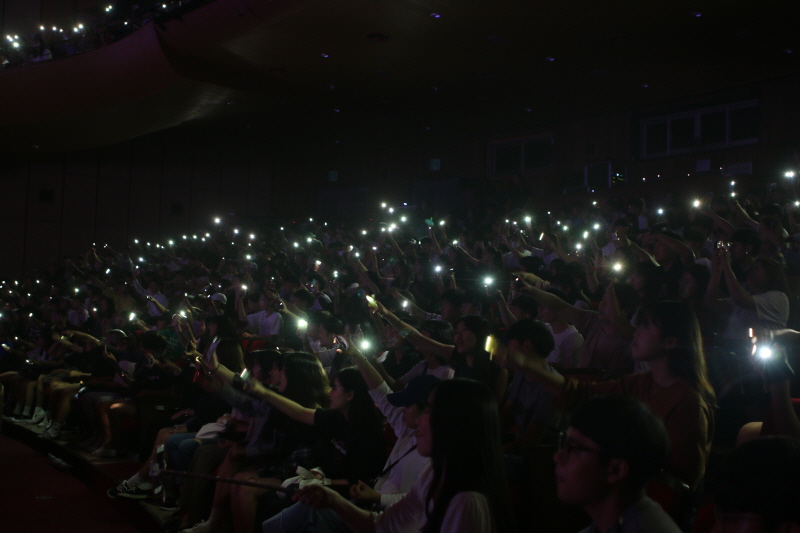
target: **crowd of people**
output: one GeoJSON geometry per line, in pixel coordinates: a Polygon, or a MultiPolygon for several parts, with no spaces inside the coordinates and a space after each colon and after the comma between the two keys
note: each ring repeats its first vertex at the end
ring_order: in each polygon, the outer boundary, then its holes
{"type": "Polygon", "coordinates": [[[174,531],[384,531],[511,532],[544,523],[543,508],[525,502],[555,500],[584,509],[595,531],[688,531],[699,522],[709,494],[717,496],[717,526],[800,527],[800,423],[793,410],[793,345],[798,338],[789,280],[800,273],[798,202],[792,179],[780,186],[735,196],[731,191],[694,198],[665,197],[660,205],[638,198],[587,201],[564,208],[536,209],[525,195],[501,195],[477,207],[446,214],[415,206],[383,204],[361,224],[311,220],[251,230],[217,219],[211,229],[160,243],[136,240],[120,252],[104,245],[1,284],[0,375],[6,420],[36,429],[41,439],[66,440],[98,459],[138,452],[142,469],[107,492],[110,498],[159,499],[174,515],[174,531]],[[710,469],[712,450],[730,456],[710,469]],[[650,489],[666,486],[672,505],[650,489]],[[554,476],[554,486],[534,480],[554,476]]]}
{"type": "Polygon", "coordinates": [[[12,29],[6,26],[7,34],[0,44],[0,68],[8,68],[65,57],[106,46],[123,38],[151,22],[164,22],[207,2],[199,0],[146,0],[133,3],[126,1],[109,3],[101,13],[86,13],[78,16],[78,21],[65,25],[53,25],[44,21],[38,28],[24,28],[12,29]]]}

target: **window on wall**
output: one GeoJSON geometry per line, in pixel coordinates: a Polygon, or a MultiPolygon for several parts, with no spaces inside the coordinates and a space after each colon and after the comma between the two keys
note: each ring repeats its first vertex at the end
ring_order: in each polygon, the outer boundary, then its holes
{"type": "Polygon", "coordinates": [[[490,145],[490,155],[492,177],[501,177],[516,174],[525,174],[537,169],[550,168],[553,163],[553,140],[551,136],[543,137],[528,138],[497,142],[490,145]]]}
{"type": "Polygon", "coordinates": [[[660,157],[691,152],[695,150],[717,149],[758,142],[760,108],[757,100],[701,109],[643,120],[641,124],[641,145],[643,156],[647,158],[660,157]]]}

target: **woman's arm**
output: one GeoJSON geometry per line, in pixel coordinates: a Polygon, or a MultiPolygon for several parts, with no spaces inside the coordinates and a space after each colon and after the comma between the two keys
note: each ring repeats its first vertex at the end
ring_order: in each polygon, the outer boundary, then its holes
{"type": "Polygon", "coordinates": [[[537,288],[532,285],[528,281],[532,275],[528,273],[518,273],[518,277],[526,283],[521,291],[529,295],[540,304],[545,306],[557,314],[562,318],[574,324],[580,322],[581,318],[586,311],[577,308],[569,304],[557,296],[537,288]]]}
{"type": "Polygon", "coordinates": [[[449,360],[455,346],[442,344],[421,334],[418,330],[405,323],[387,309],[379,302],[377,302],[377,312],[387,319],[388,323],[406,336],[406,339],[419,349],[425,349],[448,360],[449,360]]]}
{"type": "MultiPolygon", "coordinates": [[[[517,322],[517,318],[512,314],[500,289],[498,289],[489,295],[494,297],[501,319],[505,327],[508,328],[512,325],[517,322]]],[[[491,292],[487,288],[487,293],[491,292]]]]}
{"type": "Polygon", "coordinates": [[[722,274],[721,259],[721,249],[716,249],[712,259],[712,269],[711,276],[704,298],[704,305],[708,308],[717,312],[722,312],[731,311],[727,302],[718,298],[719,286],[722,274]]]}
{"type": "Polygon", "coordinates": [[[347,528],[357,533],[375,533],[374,515],[368,511],[361,509],[334,491],[321,485],[308,485],[298,492],[293,499],[315,509],[328,508],[334,511],[342,520],[347,528]]]}
{"type": "Polygon", "coordinates": [[[720,267],[725,279],[731,297],[736,305],[748,310],[756,310],[755,301],[753,297],[739,282],[732,271],[727,250],[720,248],[715,252],[720,254],[720,267]]]}
{"type": "Polygon", "coordinates": [[[269,403],[277,409],[296,421],[309,425],[314,425],[315,414],[316,410],[304,407],[296,402],[270,390],[257,381],[250,380],[245,382],[245,390],[252,395],[269,403]]]}

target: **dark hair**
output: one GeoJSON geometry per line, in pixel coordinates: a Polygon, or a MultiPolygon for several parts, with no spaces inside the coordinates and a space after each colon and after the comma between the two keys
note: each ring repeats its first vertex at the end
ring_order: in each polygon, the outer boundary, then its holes
{"type": "Polygon", "coordinates": [[[515,532],[513,516],[510,508],[501,441],[499,415],[492,391],[484,385],[475,381],[456,378],[439,382],[433,388],[429,398],[431,404],[430,425],[432,440],[432,450],[433,478],[426,496],[425,512],[428,520],[422,532],[429,533],[440,531],[448,507],[453,497],[460,492],[471,491],[480,492],[488,500],[497,532],[515,532]]]}
{"type": "Polygon", "coordinates": [[[318,406],[328,407],[329,397],[327,393],[329,389],[328,379],[315,356],[302,352],[291,352],[284,355],[282,369],[286,375],[287,385],[283,395],[288,398],[307,408],[318,406]]]}
{"type": "Polygon", "coordinates": [[[508,330],[507,337],[508,341],[515,340],[521,343],[529,340],[538,357],[545,358],[552,352],[555,347],[554,339],[550,329],[543,323],[537,320],[529,318],[525,318],[514,323],[508,330]]]}
{"type": "Polygon", "coordinates": [[[208,324],[217,324],[217,330],[216,335],[220,337],[236,338],[237,334],[231,319],[224,315],[218,315],[208,318],[208,324]]]}
{"type": "Polygon", "coordinates": [[[759,253],[761,244],[761,238],[759,232],[751,228],[742,228],[733,232],[730,238],[731,242],[738,242],[746,246],[752,246],[752,250],[751,255],[755,256],[759,253]]]}
{"type": "Polygon", "coordinates": [[[518,308],[532,317],[538,316],[539,309],[538,308],[538,303],[529,295],[524,294],[516,297],[512,300],[511,305],[518,308]]]}
{"type": "Polygon", "coordinates": [[[284,355],[276,350],[268,349],[263,349],[261,350],[254,350],[244,355],[245,366],[252,368],[252,366],[257,365],[261,367],[262,373],[268,373],[275,365],[281,366],[280,362],[281,362],[284,355]]]}
{"type": "Polygon", "coordinates": [[[219,363],[235,373],[241,372],[244,367],[241,344],[234,338],[222,338],[216,348],[216,351],[219,363]]]}
{"type": "Polygon", "coordinates": [[[463,323],[466,328],[476,336],[476,349],[482,349],[487,337],[491,332],[491,324],[486,319],[479,315],[465,315],[460,318],[456,324],[456,328],[459,324],[463,323]]]}
{"type": "Polygon", "coordinates": [[[755,264],[761,264],[765,270],[767,275],[768,283],[765,289],[767,291],[779,291],[784,293],[789,296],[790,291],[784,268],[780,263],[773,259],[766,259],[762,258],[755,261],[755,264]]]}
{"type": "Polygon", "coordinates": [[[451,345],[453,342],[454,329],[450,323],[443,320],[426,320],[420,325],[419,329],[420,331],[429,333],[432,339],[442,344],[451,345]]]}
{"type": "Polygon", "coordinates": [[[672,301],[662,301],[643,307],[639,316],[639,324],[649,323],[659,328],[663,337],[675,337],[677,341],[676,346],[667,353],[669,371],[674,376],[685,380],[695,391],[699,393],[709,409],[715,405],[715,396],[714,391],[708,379],[706,361],[704,353],[702,336],[697,318],[691,307],[686,302],[672,301]]]}
{"type": "Polygon", "coordinates": [[[155,331],[146,331],[141,337],[141,347],[146,350],[164,350],[167,346],[167,341],[155,331]]]}
{"type": "Polygon", "coordinates": [[[621,310],[625,310],[628,319],[630,319],[633,313],[635,312],[639,305],[639,297],[638,293],[630,284],[621,282],[614,283],[614,290],[621,310]]]}
{"type": "Polygon", "coordinates": [[[344,326],[341,320],[332,315],[326,318],[320,325],[324,327],[328,332],[333,334],[342,335],[345,333],[344,326]]]}
{"type": "MultiPolygon", "coordinates": [[[[486,339],[492,332],[491,324],[484,318],[478,315],[467,315],[460,318],[457,325],[463,323],[467,330],[474,334],[476,340],[475,351],[471,355],[473,359],[473,364],[471,370],[471,377],[487,386],[492,390],[495,390],[497,378],[500,370],[491,360],[490,355],[484,349],[486,339]]],[[[459,353],[455,348],[450,364],[455,368],[458,374],[458,369],[467,365],[466,360],[466,354],[459,353]]]]}
{"type": "Polygon", "coordinates": [[[711,274],[709,270],[705,265],[697,263],[688,267],[683,271],[693,277],[697,285],[697,297],[702,300],[711,278],[711,274]]]}
{"type": "Polygon", "coordinates": [[[456,307],[460,307],[463,302],[464,295],[462,291],[455,289],[446,289],[441,295],[440,300],[449,302],[452,305],[456,307]]]}
{"type": "Polygon", "coordinates": [[[336,380],[345,391],[353,392],[353,398],[350,403],[348,411],[348,424],[359,432],[372,430],[376,426],[380,426],[381,420],[375,407],[374,402],[369,394],[369,388],[360,371],[355,367],[345,367],[338,371],[330,381],[336,380]]]}
{"type": "Polygon", "coordinates": [[[321,324],[333,316],[330,312],[322,310],[313,311],[308,313],[307,320],[309,324],[321,324]]]}
{"type": "Polygon", "coordinates": [[[641,402],[629,396],[615,395],[594,397],[578,407],[571,418],[570,425],[598,446],[601,456],[610,459],[623,459],[629,464],[629,478],[632,489],[640,489],[667,464],[669,451],[668,436],[663,423],[641,402]]]}
{"type": "Polygon", "coordinates": [[[303,302],[310,308],[314,304],[315,298],[313,294],[309,291],[304,288],[298,290],[294,292],[292,296],[297,299],[303,302]]]}
{"type": "Polygon", "coordinates": [[[660,298],[665,286],[665,275],[663,269],[648,261],[645,262],[639,262],[634,269],[634,272],[643,278],[644,282],[643,294],[639,296],[645,302],[651,302],[660,298]]]}
{"type": "Polygon", "coordinates": [[[712,491],[715,504],[722,512],[745,512],[758,514],[762,519],[765,531],[772,531],[780,525],[787,523],[800,524],[800,441],[787,437],[765,437],[746,443],[732,451],[722,462],[712,483],[712,491]]]}

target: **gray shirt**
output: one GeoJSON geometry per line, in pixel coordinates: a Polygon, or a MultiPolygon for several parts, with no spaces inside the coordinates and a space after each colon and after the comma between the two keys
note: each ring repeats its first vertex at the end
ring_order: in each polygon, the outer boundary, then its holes
{"type": "Polygon", "coordinates": [[[682,533],[680,529],[666,512],[662,509],[661,505],[649,498],[644,496],[626,509],[620,517],[617,523],[607,531],[601,532],[593,524],[579,533],[682,533]]]}

